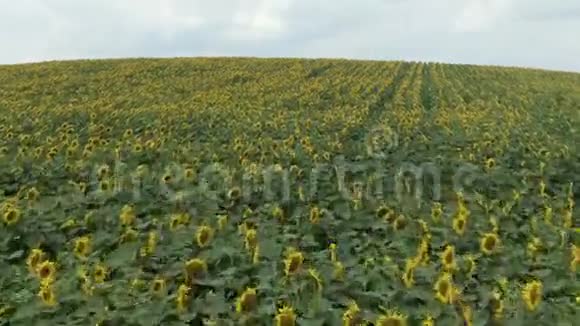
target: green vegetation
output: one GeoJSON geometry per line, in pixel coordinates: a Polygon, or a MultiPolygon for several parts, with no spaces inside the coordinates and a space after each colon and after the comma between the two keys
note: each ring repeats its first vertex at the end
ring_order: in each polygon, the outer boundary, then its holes
{"type": "Polygon", "coordinates": [[[396,62],[329,60],[196,58],[75,61],[0,67],[0,325],[60,324],[75,325],[263,325],[457,325],[574,325],[580,305],[578,212],[573,209],[580,190],[580,74],[493,67],[396,62]]]}

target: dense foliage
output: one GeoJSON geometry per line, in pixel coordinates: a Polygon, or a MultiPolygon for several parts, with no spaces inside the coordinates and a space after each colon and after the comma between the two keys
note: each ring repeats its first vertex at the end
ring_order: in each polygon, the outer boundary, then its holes
{"type": "Polygon", "coordinates": [[[580,191],[580,75],[522,69],[397,62],[329,60],[200,58],[196,59],[146,59],[58,62],[0,67],[0,325],[64,324],[71,325],[272,325],[574,325],[580,304],[578,212],[573,210],[580,191]]]}

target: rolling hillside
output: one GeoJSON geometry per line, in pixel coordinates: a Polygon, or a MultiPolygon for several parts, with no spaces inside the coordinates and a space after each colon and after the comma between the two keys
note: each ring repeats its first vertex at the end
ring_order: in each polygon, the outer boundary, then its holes
{"type": "Polygon", "coordinates": [[[263,325],[358,325],[367,320],[377,325],[402,325],[431,320],[442,325],[500,324],[573,325],[580,301],[578,212],[574,207],[580,193],[580,74],[512,68],[401,62],[332,60],[221,58],[68,61],[0,67],[0,283],[0,325],[27,324],[42,320],[55,324],[144,325],[174,324],[263,325]]]}

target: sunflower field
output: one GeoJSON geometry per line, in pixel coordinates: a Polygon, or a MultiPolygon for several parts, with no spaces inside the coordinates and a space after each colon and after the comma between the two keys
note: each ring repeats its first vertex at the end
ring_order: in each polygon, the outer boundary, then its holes
{"type": "Polygon", "coordinates": [[[525,69],[410,62],[362,61],[320,59],[180,58],[65,61],[0,67],[0,325],[572,325],[578,325],[580,302],[580,225],[576,205],[580,191],[580,74],[525,69]]]}

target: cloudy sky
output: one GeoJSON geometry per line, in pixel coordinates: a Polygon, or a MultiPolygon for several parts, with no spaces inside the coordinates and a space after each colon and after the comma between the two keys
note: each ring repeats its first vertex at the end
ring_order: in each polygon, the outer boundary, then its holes
{"type": "Polygon", "coordinates": [[[394,59],[535,67],[580,72],[580,1],[574,0],[269,0],[0,0],[0,64],[7,64],[60,59],[134,57],[217,56],[298,57],[330,57],[372,59],[394,59]]]}

